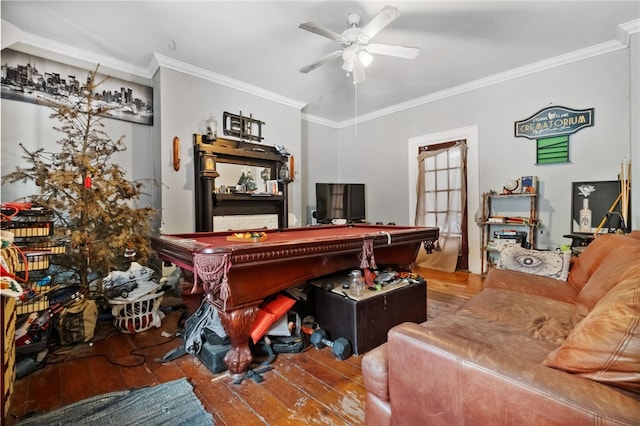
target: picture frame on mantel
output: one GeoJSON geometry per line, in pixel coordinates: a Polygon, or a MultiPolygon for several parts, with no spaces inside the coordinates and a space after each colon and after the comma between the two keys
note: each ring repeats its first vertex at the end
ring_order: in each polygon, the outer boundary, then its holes
{"type": "MultiPolygon", "coordinates": [[[[616,180],[602,181],[572,182],[571,196],[572,204],[571,233],[583,234],[604,233],[608,232],[610,224],[607,223],[607,213],[611,210],[616,217],[621,211],[621,206],[619,201],[614,205],[620,193],[620,181],[616,180]],[[583,207],[583,201],[586,197],[589,200],[588,205],[591,212],[591,233],[580,232],[580,211],[583,207]],[[603,226],[598,231],[598,227],[603,222],[603,226]]],[[[612,224],[616,225],[620,222],[614,217],[612,217],[612,224]]],[[[626,229],[630,229],[631,223],[625,224],[626,229]]],[[[632,217],[629,213],[628,218],[632,217]]]]}
{"type": "MultiPolygon", "coordinates": [[[[86,81],[88,74],[94,70],[83,69],[10,49],[2,49],[2,78],[0,82],[1,96],[3,98],[53,107],[61,104],[73,105],[77,98],[74,93],[78,91],[86,81]]],[[[101,74],[99,67],[95,82],[101,82],[95,92],[99,102],[104,102],[107,108],[101,116],[146,125],[153,125],[153,87],[147,86],[101,74]]]]}

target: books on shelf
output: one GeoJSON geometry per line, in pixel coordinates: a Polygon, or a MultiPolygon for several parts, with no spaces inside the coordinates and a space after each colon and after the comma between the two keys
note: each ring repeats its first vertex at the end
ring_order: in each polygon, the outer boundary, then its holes
{"type": "Polygon", "coordinates": [[[533,225],[538,225],[538,219],[532,219],[527,217],[511,216],[491,216],[487,218],[486,222],[492,224],[515,224],[528,225],[526,226],[533,225]]]}

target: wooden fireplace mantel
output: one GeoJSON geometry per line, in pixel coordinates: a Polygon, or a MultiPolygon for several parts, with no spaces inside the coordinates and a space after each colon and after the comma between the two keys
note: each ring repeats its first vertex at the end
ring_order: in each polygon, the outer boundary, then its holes
{"type": "Polygon", "coordinates": [[[252,166],[271,169],[271,176],[278,176],[281,167],[288,162],[288,155],[283,156],[272,146],[243,141],[220,138],[211,142],[207,142],[205,136],[194,133],[195,223],[196,227],[195,232],[213,232],[213,217],[227,215],[245,215],[278,214],[278,228],[288,228],[288,180],[279,180],[279,185],[282,189],[282,195],[262,195],[245,193],[239,194],[221,194],[215,192],[215,178],[220,176],[217,170],[217,163],[225,163],[252,166]]]}

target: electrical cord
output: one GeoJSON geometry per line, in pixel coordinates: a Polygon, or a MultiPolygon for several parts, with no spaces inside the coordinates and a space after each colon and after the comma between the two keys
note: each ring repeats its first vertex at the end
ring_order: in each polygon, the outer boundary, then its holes
{"type": "MultiPolygon", "coordinates": [[[[164,345],[173,341],[177,338],[182,337],[182,332],[186,318],[186,309],[178,319],[177,324],[177,329],[172,338],[168,340],[152,345],[139,348],[135,348],[130,351],[128,355],[141,358],[140,361],[132,364],[125,364],[115,361],[105,354],[92,354],[65,359],[50,361],[46,360],[51,355],[58,355],[55,352],[48,354],[43,362],[43,366],[46,364],[59,364],[72,361],[91,358],[105,358],[110,364],[127,368],[131,368],[140,366],[147,362],[147,356],[137,352],[164,345]]],[[[67,352],[71,352],[75,347],[67,351],[67,352]]]]}
{"type": "MultiPolygon", "coordinates": [[[[126,364],[115,361],[105,354],[92,354],[70,358],[52,361],[44,360],[44,364],[48,365],[59,364],[83,359],[96,358],[103,358],[113,365],[128,368],[138,367],[147,362],[147,356],[141,353],[137,353],[137,352],[164,345],[178,338],[178,334],[174,334],[172,338],[166,341],[157,344],[139,348],[135,348],[130,351],[128,355],[141,358],[140,361],[132,364],[126,364]]],[[[53,352],[47,356],[47,358],[52,355],[61,355],[58,353],[53,352]]]]}

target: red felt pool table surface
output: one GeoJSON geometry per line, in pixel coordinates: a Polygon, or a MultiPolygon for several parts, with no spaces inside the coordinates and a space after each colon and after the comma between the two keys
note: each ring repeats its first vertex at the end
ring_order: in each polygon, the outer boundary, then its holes
{"type": "Polygon", "coordinates": [[[252,232],[246,231],[206,232],[166,235],[165,238],[180,240],[182,244],[195,243],[199,249],[207,248],[212,249],[220,248],[234,250],[241,248],[259,249],[260,246],[279,244],[290,244],[321,243],[325,241],[332,241],[345,238],[361,238],[377,236],[386,237],[387,232],[394,236],[407,235],[412,235],[419,230],[428,232],[434,228],[421,228],[396,226],[348,225],[327,225],[302,228],[290,228],[274,230],[254,230],[254,232],[264,232],[267,236],[267,240],[256,242],[250,239],[246,241],[230,241],[226,238],[237,233],[252,232]],[[245,246],[252,243],[258,244],[258,247],[250,247],[245,246]]]}

